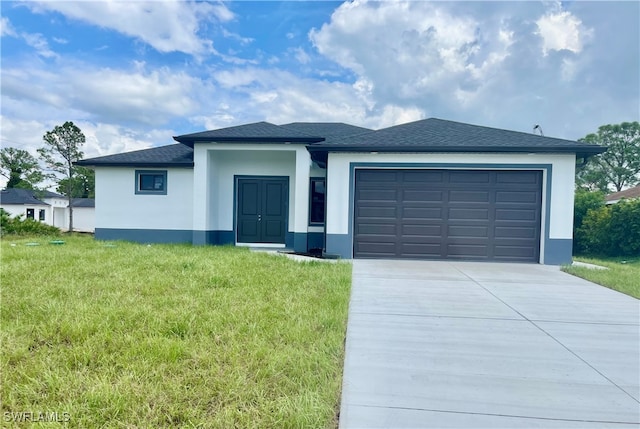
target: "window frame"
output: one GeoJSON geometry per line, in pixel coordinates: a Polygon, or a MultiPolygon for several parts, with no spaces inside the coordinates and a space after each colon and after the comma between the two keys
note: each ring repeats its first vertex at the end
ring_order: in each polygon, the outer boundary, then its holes
{"type": "Polygon", "coordinates": [[[26,208],[26,214],[25,218],[35,220],[35,209],[33,208],[26,208]]]}
{"type": "Polygon", "coordinates": [[[45,222],[46,218],[46,210],[44,209],[39,209],[38,216],[38,220],[41,222],[45,222]]]}
{"type": "Polygon", "coordinates": [[[135,170],[135,195],[167,195],[168,184],[167,183],[167,177],[168,175],[167,170],[135,170]],[[163,176],[163,185],[162,189],[156,190],[141,189],[142,181],[140,177],[144,175],[163,176]]]}
{"type": "Polygon", "coordinates": [[[326,177],[310,177],[309,182],[309,207],[308,226],[324,226],[326,221],[326,177]],[[314,201],[313,202],[314,186],[314,182],[322,182],[324,186],[324,199],[322,202],[322,221],[313,221],[312,217],[314,201]]]}

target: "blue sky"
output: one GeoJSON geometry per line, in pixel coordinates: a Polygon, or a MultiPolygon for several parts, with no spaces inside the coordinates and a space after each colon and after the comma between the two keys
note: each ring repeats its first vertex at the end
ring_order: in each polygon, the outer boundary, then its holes
{"type": "Polygon", "coordinates": [[[640,4],[636,2],[447,2],[401,1],[305,2],[39,1],[18,2],[2,1],[1,6],[1,144],[36,151],[46,131],[70,119],[87,135],[86,156],[97,156],[173,143],[171,136],[262,120],[279,124],[296,121],[338,121],[375,128],[431,117],[528,132],[539,123],[547,136],[578,139],[608,123],[639,120],[640,4]]]}

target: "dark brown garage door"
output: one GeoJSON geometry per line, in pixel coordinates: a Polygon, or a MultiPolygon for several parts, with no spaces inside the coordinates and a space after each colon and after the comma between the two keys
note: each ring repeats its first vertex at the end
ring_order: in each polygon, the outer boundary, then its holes
{"type": "Polygon", "coordinates": [[[542,172],[538,171],[427,170],[363,170],[356,170],[354,237],[354,258],[397,258],[486,260],[524,262],[539,262],[542,172]]]}

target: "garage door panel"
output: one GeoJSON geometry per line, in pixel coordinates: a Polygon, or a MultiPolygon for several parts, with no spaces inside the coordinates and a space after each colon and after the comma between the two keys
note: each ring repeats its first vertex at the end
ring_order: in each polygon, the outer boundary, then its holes
{"type": "Polygon", "coordinates": [[[402,201],[406,203],[415,202],[434,202],[441,203],[443,200],[443,191],[436,191],[413,189],[407,189],[402,192],[402,201]]]}
{"type": "Polygon", "coordinates": [[[359,177],[363,183],[388,182],[396,182],[399,172],[395,170],[359,170],[358,173],[359,177]]]}
{"type": "Polygon", "coordinates": [[[452,238],[485,238],[489,237],[489,228],[481,226],[452,226],[450,225],[448,229],[448,237],[452,238]]]}
{"type": "Polygon", "coordinates": [[[536,205],[540,198],[539,193],[535,191],[496,191],[496,203],[530,203],[536,205]]]}
{"type": "Polygon", "coordinates": [[[369,206],[365,206],[358,209],[358,216],[364,218],[391,218],[396,219],[398,212],[397,207],[393,206],[381,207],[369,206]]]}
{"type": "Polygon", "coordinates": [[[433,170],[366,170],[356,170],[356,192],[354,230],[354,257],[377,258],[418,258],[526,261],[537,262],[539,255],[542,183],[542,173],[537,171],[433,170]],[[379,201],[381,192],[385,193],[386,201],[379,201]]]}
{"type": "Polygon", "coordinates": [[[495,217],[496,221],[508,220],[509,221],[535,221],[537,217],[537,212],[533,209],[505,209],[497,208],[495,211],[495,217]]]}
{"type": "Polygon", "coordinates": [[[472,220],[485,219],[489,219],[489,209],[479,208],[450,208],[448,212],[448,219],[452,221],[469,219],[472,220]]]}
{"type": "Polygon", "coordinates": [[[402,219],[418,219],[439,220],[443,220],[443,212],[442,208],[418,207],[403,207],[402,210],[402,219]]]}
{"type": "Polygon", "coordinates": [[[442,235],[443,227],[440,225],[429,225],[403,224],[401,234],[405,237],[413,236],[424,237],[431,237],[440,238],[442,235]]]}
{"type": "Polygon", "coordinates": [[[452,184],[462,183],[469,184],[478,184],[483,183],[487,184],[490,183],[490,172],[486,171],[475,171],[453,170],[449,170],[449,182],[452,184]]]}
{"type": "Polygon", "coordinates": [[[467,259],[472,258],[488,258],[488,246],[480,244],[476,245],[464,244],[448,244],[447,247],[447,256],[450,258],[463,258],[467,259]]]}
{"type": "Polygon", "coordinates": [[[535,252],[532,246],[504,246],[494,245],[494,255],[496,258],[507,259],[522,259],[531,258],[535,257],[535,252]]]}
{"type": "Polygon", "coordinates": [[[532,227],[506,226],[496,226],[495,231],[495,238],[517,238],[536,239],[536,228],[532,227]]]}
{"type": "Polygon", "coordinates": [[[364,189],[360,191],[358,197],[360,201],[367,202],[385,202],[383,201],[395,202],[398,200],[397,191],[396,189],[364,189]]]}
{"type": "Polygon", "coordinates": [[[404,183],[409,187],[411,187],[413,183],[419,185],[427,184],[431,185],[445,182],[445,176],[446,172],[441,170],[405,170],[400,172],[399,180],[404,183]]]}
{"type": "Polygon", "coordinates": [[[375,223],[359,224],[357,228],[357,233],[363,235],[387,235],[395,237],[398,233],[397,228],[397,223],[393,222],[394,223],[375,223]]]}
{"type": "Polygon", "coordinates": [[[531,174],[531,171],[496,171],[496,183],[501,184],[501,183],[514,184],[529,184],[536,185],[540,184],[541,174],[531,174]]]}
{"type": "Polygon", "coordinates": [[[475,191],[471,190],[463,190],[457,191],[453,190],[449,192],[449,202],[462,202],[466,203],[473,202],[488,203],[490,200],[490,193],[485,190],[479,190],[475,191]]]}
{"type": "Polygon", "coordinates": [[[400,247],[400,255],[404,257],[440,257],[442,253],[442,246],[439,244],[417,243],[402,243],[400,247]]]}

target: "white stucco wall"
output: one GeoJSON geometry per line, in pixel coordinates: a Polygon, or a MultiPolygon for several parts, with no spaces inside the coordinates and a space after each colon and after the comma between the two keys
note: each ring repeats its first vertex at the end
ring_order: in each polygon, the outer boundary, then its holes
{"type": "Polygon", "coordinates": [[[34,220],[39,220],[39,210],[45,210],[45,219],[44,223],[52,225],[52,209],[50,206],[40,205],[31,205],[9,204],[4,205],[0,205],[0,207],[6,211],[12,217],[23,215],[23,219],[26,219],[26,215],[27,209],[34,209],[34,220]]]}
{"type": "Polygon", "coordinates": [[[283,176],[289,178],[289,207],[288,230],[292,232],[306,232],[308,221],[309,180],[311,168],[310,156],[304,145],[264,144],[233,144],[197,143],[194,152],[194,193],[196,197],[193,214],[194,229],[204,231],[212,230],[229,231],[234,230],[235,176],[283,176]]]}
{"type": "Polygon", "coordinates": [[[91,207],[74,207],[73,212],[73,225],[74,231],[85,232],[93,232],[95,228],[95,208],[91,207]]]}
{"type": "Polygon", "coordinates": [[[186,168],[99,168],[95,169],[96,175],[95,228],[139,229],[191,230],[193,219],[192,211],[193,207],[193,170],[186,168]],[[135,194],[135,170],[167,170],[167,195],[141,195],[135,194]]]}
{"type": "MultiPolygon", "coordinates": [[[[462,164],[480,164],[484,166],[479,169],[498,168],[507,163],[510,170],[512,165],[522,165],[522,169],[532,169],[526,165],[551,165],[551,188],[549,230],[549,239],[572,239],[575,160],[575,154],[440,154],[330,153],[328,159],[327,182],[327,205],[328,209],[326,226],[328,234],[348,234],[351,220],[349,216],[350,200],[350,163],[379,163],[381,168],[407,168],[399,166],[388,166],[383,164],[411,163],[413,169],[416,164],[429,164],[428,168],[459,168],[466,169],[462,164]],[[450,167],[451,164],[460,164],[460,167],[450,167]]],[[[542,237],[545,237],[547,189],[548,178],[545,172],[543,177],[542,237]]]]}

